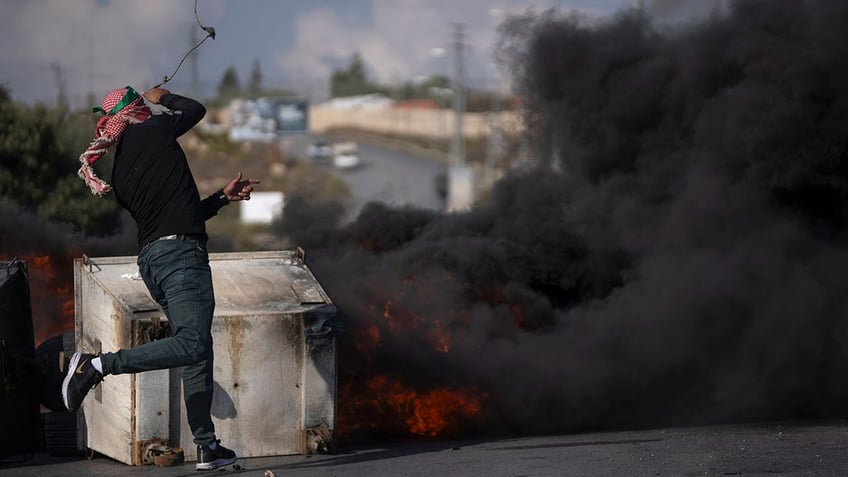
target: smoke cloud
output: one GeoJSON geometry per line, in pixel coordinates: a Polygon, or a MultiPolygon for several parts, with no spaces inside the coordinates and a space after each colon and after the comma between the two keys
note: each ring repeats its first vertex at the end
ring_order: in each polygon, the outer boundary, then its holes
{"type": "Polygon", "coordinates": [[[483,430],[526,433],[840,415],[848,392],[848,300],[846,228],[848,97],[848,4],[837,0],[784,1],[740,0],[702,21],[674,31],[657,31],[648,19],[631,10],[601,24],[553,12],[510,19],[502,28],[499,52],[526,107],[526,121],[540,166],[511,173],[469,212],[448,214],[370,204],[352,224],[337,228],[312,223],[290,233],[307,251],[308,262],[337,304],[349,330],[341,339],[340,371],[348,384],[368,372],[395,376],[421,388],[436,385],[472,389],[486,396],[483,430]]]}

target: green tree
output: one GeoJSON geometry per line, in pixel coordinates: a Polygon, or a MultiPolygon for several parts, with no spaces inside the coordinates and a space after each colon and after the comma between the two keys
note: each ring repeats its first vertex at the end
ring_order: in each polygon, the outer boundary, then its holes
{"type": "Polygon", "coordinates": [[[429,91],[430,88],[450,88],[451,80],[446,76],[438,74],[431,76],[425,81],[420,85],[425,91],[429,91]]]}
{"type": "Polygon", "coordinates": [[[402,100],[430,98],[438,97],[437,91],[444,91],[450,88],[450,79],[442,75],[434,75],[422,82],[416,83],[407,81],[398,86],[388,91],[388,93],[391,97],[402,100]]]}
{"type": "Polygon", "coordinates": [[[331,96],[336,97],[340,97],[372,93],[378,92],[380,88],[368,80],[365,69],[365,66],[359,53],[355,53],[352,57],[350,64],[346,69],[342,69],[334,70],[331,77],[331,96]]]}
{"type": "Polygon", "coordinates": [[[241,94],[241,88],[240,83],[236,69],[232,65],[225,70],[225,71],[218,86],[218,96],[224,98],[231,98],[241,94]]]}
{"type": "Polygon", "coordinates": [[[258,59],[254,61],[248,86],[248,92],[251,98],[255,98],[259,97],[262,91],[262,73],[258,59]]]}
{"type": "MultiPolygon", "coordinates": [[[[26,106],[13,102],[0,93],[0,134],[0,205],[34,213],[47,220],[67,222],[73,224],[83,235],[101,235],[114,233],[120,225],[120,207],[111,194],[104,197],[94,197],[76,174],[79,165],[78,158],[91,139],[94,128],[94,118],[89,114],[70,114],[62,108],[49,108],[43,105],[26,106]]],[[[109,162],[102,159],[97,164],[99,176],[109,178],[109,172],[103,165],[109,162]]]]}

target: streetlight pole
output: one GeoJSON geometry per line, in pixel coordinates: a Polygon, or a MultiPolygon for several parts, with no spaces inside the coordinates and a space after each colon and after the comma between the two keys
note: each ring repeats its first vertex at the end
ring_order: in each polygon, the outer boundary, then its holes
{"type": "Polygon", "coordinates": [[[455,123],[455,128],[451,151],[451,165],[448,172],[447,211],[461,211],[470,209],[474,197],[472,172],[466,163],[463,125],[466,106],[465,97],[463,47],[464,39],[463,24],[454,24],[454,42],[455,66],[454,79],[452,83],[455,123]]]}
{"type": "Polygon", "coordinates": [[[455,68],[453,90],[453,105],[455,117],[455,132],[453,140],[452,163],[454,167],[465,167],[465,151],[463,127],[463,118],[465,110],[464,77],[463,44],[464,39],[463,24],[454,24],[454,52],[455,68]]]}

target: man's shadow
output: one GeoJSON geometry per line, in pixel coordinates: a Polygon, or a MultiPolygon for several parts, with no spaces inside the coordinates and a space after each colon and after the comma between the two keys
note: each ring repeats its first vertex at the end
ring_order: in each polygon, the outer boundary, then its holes
{"type": "Polygon", "coordinates": [[[238,414],[234,403],[232,399],[229,395],[217,381],[213,381],[213,397],[211,407],[211,415],[216,418],[221,419],[234,419],[238,414]]]}

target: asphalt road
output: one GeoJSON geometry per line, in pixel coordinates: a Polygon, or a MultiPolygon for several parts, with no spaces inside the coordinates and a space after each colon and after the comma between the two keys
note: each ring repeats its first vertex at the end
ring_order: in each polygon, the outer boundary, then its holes
{"type": "Polygon", "coordinates": [[[92,459],[52,457],[42,453],[25,462],[8,462],[0,465],[0,476],[24,476],[47,477],[156,475],[162,477],[196,475],[238,475],[265,476],[268,470],[277,476],[320,477],[330,476],[349,477],[402,476],[419,477],[456,476],[517,477],[562,476],[848,476],[848,421],[804,421],[596,433],[504,439],[419,443],[386,443],[340,447],[336,455],[262,457],[240,460],[238,469],[229,468],[203,474],[195,472],[193,462],[171,467],[131,467],[102,456],[96,456],[92,459]]]}
{"type": "Polygon", "coordinates": [[[422,208],[444,211],[445,201],[437,192],[436,177],[447,170],[446,165],[431,161],[390,149],[359,143],[358,147],[361,164],[357,167],[349,169],[339,169],[328,163],[322,165],[345,182],[351,190],[353,203],[348,215],[349,220],[355,218],[364,205],[369,202],[381,202],[392,206],[411,205],[422,208]]]}

